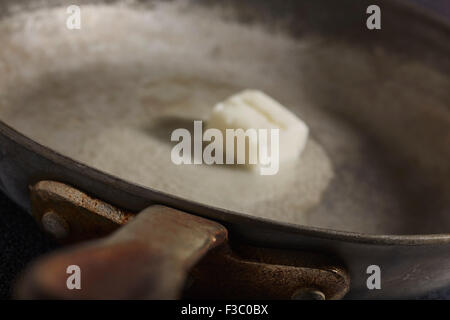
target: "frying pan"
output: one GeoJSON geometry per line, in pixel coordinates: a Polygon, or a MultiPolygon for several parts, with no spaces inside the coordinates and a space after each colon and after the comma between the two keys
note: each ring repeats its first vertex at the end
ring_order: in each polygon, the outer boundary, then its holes
{"type": "MultiPolygon", "coordinates": [[[[76,199],[86,199],[77,205],[88,212],[115,212],[121,217],[142,211],[119,231],[104,239],[45,258],[34,266],[24,278],[20,291],[23,297],[74,297],[176,298],[188,271],[201,259],[199,278],[218,269],[227,274],[225,265],[239,265],[240,275],[241,287],[229,289],[232,295],[250,283],[259,294],[277,285],[281,297],[292,296],[296,288],[319,289],[326,298],[340,298],[348,291],[348,298],[395,298],[412,296],[450,284],[450,214],[450,111],[450,30],[447,24],[403,4],[392,1],[382,1],[382,30],[368,31],[365,26],[366,9],[371,3],[364,1],[231,1],[203,1],[183,2],[183,14],[188,17],[198,10],[219,15],[225,21],[238,24],[249,30],[263,29],[276,46],[280,34],[307,45],[302,50],[302,63],[295,63],[296,51],[287,55],[292,59],[284,70],[288,79],[291,74],[298,74],[298,83],[286,82],[280,87],[297,88],[306,104],[324,114],[317,118],[309,114],[313,138],[324,148],[333,166],[334,176],[316,204],[307,210],[306,217],[297,224],[205,203],[122,179],[52,150],[38,137],[28,136],[26,127],[3,112],[0,128],[1,160],[0,183],[2,191],[31,213],[30,190],[37,207],[53,199],[63,212],[76,199]],[[65,267],[78,261],[94,288],[85,289],[86,296],[65,289],[65,267]],[[381,271],[381,289],[370,290],[367,286],[367,267],[378,265],[381,271]],[[333,142],[337,127],[327,121],[329,116],[344,124],[351,133],[342,136],[341,144],[333,142]],[[253,284],[249,275],[263,274],[268,270],[282,271],[253,284]],[[211,249],[213,258],[204,262],[201,258],[211,249]],[[233,244],[221,249],[228,236],[233,244]],[[85,203],[95,203],[94,208],[87,208],[85,203]]],[[[14,83],[11,78],[2,80],[2,86],[10,91],[16,89],[18,98],[26,95],[29,103],[43,101],[52,90],[36,89],[36,82],[14,83]]],[[[16,13],[68,5],[65,1],[22,2],[19,6],[7,1],[1,4],[2,20],[16,13]]],[[[88,74],[83,80],[95,78],[99,71],[115,67],[112,60],[96,61],[104,69],[86,68],[76,75],[88,74]]],[[[30,57],[17,51],[16,64],[2,65],[8,71],[27,67],[30,57]]],[[[126,5],[143,12],[157,8],[161,1],[146,1],[126,5]]],[[[262,56],[272,48],[268,46],[253,60],[256,65],[262,61],[278,61],[276,55],[262,56]]],[[[199,37],[187,28],[183,36],[190,42],[199,43],[199,37]]],[[[294,112],[298,111],[288,94],[281,94],[294,112]]],[[[227,44],[244,36],[235,32],[230,39],[222,39],[227,44]]],[[[57,76],[49,80],[52,84],[71,81],[57,76]]],[[[244,68],[237,79],[243,79],[253,68],[244,68]]],[[[176,53],[178,41],[166,39],[176,53]]],[[[85,48],[78,62],[93,53],[85,48]]],[[[271,68],[259,70],[263,76],[271,75],[271,68]]],[[[48,127],[49,132],[62,133],[55,127],[48,127]]],[[[56,70],[62,75],[70,73],[69,69],[56,70]]],[[[297,210],[288,203],[282,210],[297,210]]],[[[165,61],[177,65],[173,55],[165,61]]],[[[47,44],[35,43],[37,50],[47,44]]],[[[217,36],[213,27],[211,37],[217,36]]]]}

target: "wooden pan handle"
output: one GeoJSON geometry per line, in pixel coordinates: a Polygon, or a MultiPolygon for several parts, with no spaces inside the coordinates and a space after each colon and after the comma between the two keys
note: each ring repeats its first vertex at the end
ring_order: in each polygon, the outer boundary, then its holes
{"type": "Polygon", "coordinates": [[[270,299],[313,298],[338,299],[343,297],[349,289],[350,279],[341,262],[325,254],[304,251],[254,247],[236,241],[229,243],[226,229],[218,223],[160,205],[151,206],[137,215],[127,212],[86,194],[75,188],[60,182],[50,181],[41,181],[30,187],[30,196],[33,215],[45,231],[51,234],[62,244],[78,243],[82,241],[92,240],[76,247],[52,254],[39,260],[31,266],[18,283],[16,294],[17,298],[100,299],[167,299],[178,298],[183,290],[183,297],[192,298],[270,299]],[[190,280],[189,286],[182,288],[188,271],[190,280]],[[220,269],[220,277],[216,276],[220,269]]]}
{"type": "Polygon", "coordinates": [[[187,273],[194,264],[211,249],[225,242],[227,235],[226,229],[218,223],[160,205],[154,205],[141,212],[131,221],[110,236],[55,253],[41,259],[32,265],[20,280],[17,289],[17,297],[24,299],[48,298],[65,299],[177,299],[183,286],[187,273]],[[67,280],[72,275],[67,273],[67,268],[73,265],[79,267],[81,289],[67,287],[67,280]]]}

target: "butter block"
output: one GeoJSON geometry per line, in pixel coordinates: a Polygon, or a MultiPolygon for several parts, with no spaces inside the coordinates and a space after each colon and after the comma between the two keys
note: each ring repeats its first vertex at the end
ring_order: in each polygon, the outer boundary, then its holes
{"type": "MultiPolygon", "coordinates": [[[[207,128],[214,128],[219,129],[226,138],[226,129],[243,129],[244,131],[248,129],[267,129],[268,133],[272,129],[279,129],[279,163],[292,161],[298,158],[305,147],[309,132],[308,126],[294,114],[275,100],[263,92],[256,90],[244,90],[219,103],[214,107],[207,123],[207,128]]],[[[247,140],[247,149],[246,160],[248,163],[248,150],[257,144],[258,150],[262,147],[268,150],[273,150],[269,133],[268,139],[255,139],[250,136],[247,140]]],[[[230,152],[230,150],[225,150],[225,152],[230,152]]]]}

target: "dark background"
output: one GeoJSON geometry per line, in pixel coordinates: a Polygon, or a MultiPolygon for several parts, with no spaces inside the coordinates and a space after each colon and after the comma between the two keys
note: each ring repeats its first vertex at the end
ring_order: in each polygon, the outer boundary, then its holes
{"type": "MultiPolygon", "coordinates": [[[[0,299],[6,299],[11,297],[11,288],[14,280],[20,272],[31,260],[44,253],[56,247],[56,244],[47,236],[41,232],[32,217],[22,210],[4,195],[0,191],[0,299]]],[[[450,19],[450,0],[408,0],[417,4],[438,15],[450,19]]],[[[425,296],[416,298],[420,299],[450,299],[450,288],[447,289],[431,292],[425,296]]],[[[376,4],[375,0],[372,3],[376,4]]]]}

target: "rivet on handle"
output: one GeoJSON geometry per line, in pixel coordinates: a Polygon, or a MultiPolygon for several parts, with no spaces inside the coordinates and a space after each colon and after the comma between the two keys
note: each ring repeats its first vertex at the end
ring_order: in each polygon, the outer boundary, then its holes
{"type": "Polygon", "coordinates": [[[65,219],[56,213],[52,211],[47,211],[42,217],[41,222],[44,229],[58,239],[63,239],[67,237],[70,233],[70,229],[69,225],[65,219]]]}

